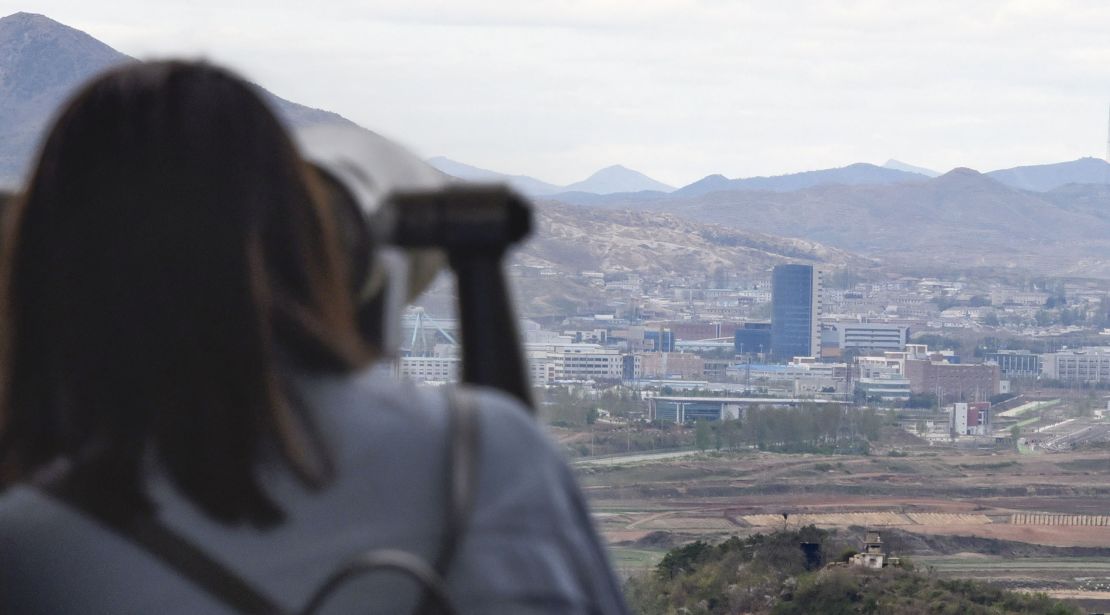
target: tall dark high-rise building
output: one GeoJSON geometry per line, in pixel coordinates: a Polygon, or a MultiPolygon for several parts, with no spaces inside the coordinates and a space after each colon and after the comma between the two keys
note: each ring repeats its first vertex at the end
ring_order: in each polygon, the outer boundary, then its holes
{"type": "Polygon", "coordinates": [[[810,265],[776,265],[772,275],[772,308],[771,353],[776,360],[788,360],[798,356],[817,356],[820,351],[820,326],[822,274],[810,265]]]}

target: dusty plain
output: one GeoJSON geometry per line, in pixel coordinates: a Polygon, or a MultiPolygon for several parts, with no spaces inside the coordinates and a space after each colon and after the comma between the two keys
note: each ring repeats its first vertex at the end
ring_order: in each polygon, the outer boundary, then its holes
{"type": "Polygon", "coordinates": [[[890,550],[939,575],[990,580],[1017,589],[1055,593],[1097,607],[1110,606],[1110,447],[1095,445],[1067,451],[962,448],[921,443],[873,449],[869,456],[782,454],[746,450],[636,456],[576,462],[576,473],[587,495],[597,523],[622,574],[637,574],[649,568],[672,546],[697,539],[712,540],[810,523],[854,538],[866,528],[880,530],[890,550]]]}

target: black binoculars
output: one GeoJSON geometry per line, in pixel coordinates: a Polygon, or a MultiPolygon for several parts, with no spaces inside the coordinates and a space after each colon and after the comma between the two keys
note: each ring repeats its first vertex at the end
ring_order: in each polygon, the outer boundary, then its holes
{"type": "Polygon", "coordinates": [[[369,223],[379,243],[406,249],[438,249],[444,252],[456,279],[463,359],[462,382],[497,388],[515,397],[534,411],[530,393],[531,388],[504,273],[503,258],[508,249],[526,237],[532,230],[532,213],[529,204],[505,186],[456,184],[438,190],[392,193],[369,223]]]}

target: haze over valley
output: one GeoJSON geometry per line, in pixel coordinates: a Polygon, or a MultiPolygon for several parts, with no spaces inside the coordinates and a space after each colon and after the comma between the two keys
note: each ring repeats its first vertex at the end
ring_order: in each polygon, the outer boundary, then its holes
{"type": "MultiPolygon", "coordinates": [[[[612,244],[606,249],[589,249],[573,256],[550,248],[556,237],[542,237],[524,254],[568,271],[586,264],[586,254],[605,254],[605,265],[633,271],[647,263],[676,272],[699,269],[691,255],[712,247],[703,238],[717,233],[702,224],[717,225],[734,234],[754,233],[784,245],[800,242],[814,247],[812,260],[837,266],[860,260],[894,269],[908,264],[955,268],[995,267],[1044,274],[1110,277],[1110,163],[1093,158],[980,173],[969,169],[955,169],[934,178],[928,170],[892,160],[881,166],[860,162],[839,168],[799,172],[772,177],[732,178],[714,174],[685,186],[673,187],[616,163],[578,182],[561,186],[532,177],[507,175],[438,156],[428,161],[446,174],[467,181],[505,181],[526,194],[539,198],[542,225],[575,228],[588,244],[612,244]],[[688,222],[676,226],[665,215],[654,220],[671,238],[653,245],[685,246],[681,251],[663,247],[651,258],[620,248],[621,216],[607,212],[634,211],[644,235],[653,222],[649,214],[666,214],[688,222]],[[545,203],[581,206],[581,215],[568,215],[569,210],[545,203]]],[[[56,108],[80,82],[104,68],[133,60],[92,37],[39,15],[19,13],[0,20],[0,182],[14,185],[27,165],[43,129],[56,108]]],[[[285,120],[294,126],[325,122],[349,122],[335,113],[306,107],[267,93],[285,120]]],[[[709,260],[737,263],[735,256],[716,252],[709,260]]],[[[756,258],[738,266],[744,269],[762,266],[766,259],[756,258]]]]}

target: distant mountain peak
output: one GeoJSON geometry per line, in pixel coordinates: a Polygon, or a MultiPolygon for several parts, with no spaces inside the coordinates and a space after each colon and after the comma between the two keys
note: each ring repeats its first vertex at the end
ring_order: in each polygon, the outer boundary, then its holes
{"type": "Polygon", "coordinates": [[[467,181],[505,182],[524,193],[533,196],[546,196],[561,193],[579,192],[597,195],[604,195],[625,192],[639,192],[648,191],[669,192],[674,189],[639,172],[619,164],[611,165],[594,172],[587,179],[565,186],[559,186],[525,175],[511,175],[473,166],[442,156],[437,156],[427,159],[428,163],[450,176],[467,181]]]}
{"type": "MultiPolygon", "coordinates": [[[[135,60],[86,33],[37,13],[19,12],[0,18],[0,136],[0,186],[17,184],[26,168],[49,119],[80,85],[105,70],[135,60]]],[[[287,124],[293,126],[326,123],[350,123],[337,114],[310,108],[282,99],[262,89],[264,95],[287,124]]]]}
{"type": "Polygon", "coordinates": [[[723,191],[728,190],[732,180],[721,174],[710,174],[692,183],[675,190],[673,194],[683,196],[697,196],[717,191],[723,191]]]}
{"type": "Polygon", "coordinates": [[[16,182],[25,169],[48,119],[77,86],[93,75],[113,66],[133,60],[85,33],[38,14],[30,13],[16,13],[0,18],[0,134],[5,135],[0,145],[0,185],[16,182]]]}
{"type": "Polygon", "coordinates": [[[929,181],[928,184],[932,189],[944,192],[964,192],[968,193],[987,192],[1003,194],[1013,192],[1013,188],[1002,183],[993,178],[974,169],[963,167],[957,167],[929,181]]]}
{"type": "Polygon", "coordinates": [[[116,60],[126,60],[131,58],[120,53],[86,33],[37,13],[19,12],[0,18],[0,72],[0,78],[25,55],[46,52],[81,52],[90,58],[75,57],[71,59],[78,64],[102,60],[104,55],[116,60]]]}
{"type": "Polygon", "coordinates": [[[584,180],[565,187],[565,191],[570,192],[578,191],[599,194],[609,194],[625,192],[635,192],[650,191],[669,192],[674,191],[673,187],[653,179],[642,173],[619,164],[615,164],[601,169],[597,171],[584,180]]]}
{"type": "Polygon", "coordinates": [[[67,28],[66,26],[41,14],[21,11],[0,18],[0,24],[38,24],[47,25],[52,24],[67,28]]]}
{"type": "Polygon", "coordinates": [[[982,176],[983,174],[976,170],[966,167],[956,167],[939,177],[946,177],[950,176],[954,177],[959,176],[982,176]]]}
{"type": "Polygon", "coordinates": [[[1052,164],[1031,165],[993,171],[987,174],[1002,183],[1016,188],[1039,192],[1047,192],[1068,184],[1110,184],[1110,163],[1100,158],[1084,157],[1076,160],[1052,164]]]}
{"type": "Polygon", "coordinates": [[[963,183],[976,182],[988,182],[994,184],[999,182],[997,182],[977,170],[966,167],[957,167],[933,179],[931,183],[946,183],[959,182],[963,183]]]}
{"type": "MultiPolygon", "coordinates": [[[[43,68],[55,71],[59,68],[68,68],[76,71],[105,62],[117,62],[129,60],[130,58],[83,32],[37,13],[19,12],[0,18],[0,78],[9,81],[21,76],[16,72],[30,69],[29,62],[43,62],[64,60],[65,67],[47,66],[43,68]]],[[[70,76],[51,74],[56,80],[70,76]]]]}
{"type": "Polygon", "coordinates": [[[590,175],[587,179],[602,176],[629,173],[637,173],[619,164],[615,164],[602,168],[590,175]]]}
{"type": "Polygon", "coordinates": [[[890,159],[882,166],[884,168],[920,174],[929,177],[936,177],[942,174],[938,172],[927,168],[912,165],[895,159],[890,159]]]}

